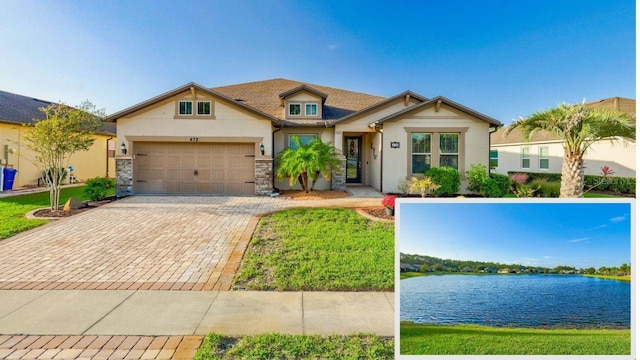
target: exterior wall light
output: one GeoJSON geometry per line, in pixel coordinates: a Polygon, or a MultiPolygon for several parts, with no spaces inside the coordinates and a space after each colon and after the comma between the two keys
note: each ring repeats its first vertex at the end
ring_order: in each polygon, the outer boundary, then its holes
{"type": "Polygon", "coordinates": [[[127,150],[126,145],[123,141],[121,144],[121,150],[122,154],[126,155],[127,154],[127,150]]]}
{"type": "Polygon", "coordinates": [[[264,155],[265,153],[265,148],[263,143],[261,143],[259,147],[261,155],[264,155]]]}

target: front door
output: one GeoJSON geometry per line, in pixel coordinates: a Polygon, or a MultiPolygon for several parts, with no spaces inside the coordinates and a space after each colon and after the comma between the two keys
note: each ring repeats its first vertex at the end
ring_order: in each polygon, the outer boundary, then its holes
{"type": "Polygon", "coordinates": [[[361,183],[362,181],[361,177],[362,171],[361,150],[362,136],[358,136],[356,137],[345,137],[346,141],[346,183],[361,183]]]}

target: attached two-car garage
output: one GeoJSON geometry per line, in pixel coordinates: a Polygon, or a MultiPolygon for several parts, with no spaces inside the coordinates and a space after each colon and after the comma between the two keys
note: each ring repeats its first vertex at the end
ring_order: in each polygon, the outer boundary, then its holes
{"type": "Polygon", "coordinates": [[[133,158],[133,190],[135,194],[234,194],[253,195],[255,191],[255,144],[251,143],[149,142],[135,142],[133,158]]]}

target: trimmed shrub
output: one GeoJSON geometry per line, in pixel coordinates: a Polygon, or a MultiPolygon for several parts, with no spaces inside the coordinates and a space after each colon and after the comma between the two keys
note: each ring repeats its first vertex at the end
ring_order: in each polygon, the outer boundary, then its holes
{"type": "Polygon", "coordinates": [[[498,188],[501,194],[500,197],[502,197],[508,193],[509,193],[511,185],[511,181],[508,175],[496,174],[492,173],[488,176],[495,181],[498,188]]]}
{"type": "Polygon", "coordinates": [[[83,188],[83,195],[94,201],[104,200],[109,189],[115,187],[115,180],[104,177],[97,177],[86,180],[85,185],[83,188]]]}
{"type": "Polygon", "coordinates": [[[545,179],[538,179],[531,182],[530,184],[532,188],[536,189],[536,196],[540,197],[549,198],[555,198],[559,197],[560,193],[561,184],[557,181],[548,181],[545,179]]]}
{"type": "Polygon", "coordinates": [[[539,179],[545,179],[551,182],[557,181],[561,181],[561,174],[557,173],[540,173],[530,172],[514,171],[510,171],[508,172],[509,176],[516,174],[526,174],[528,177],[528,182],[530,182],[539,179]]]}
{"type": "Polygon", "coordinates": [[[467,171],[467,179],[469,183],[468,190],[476,192],[488,197],[496,198],[503,197],[509,190],[509,186],[510,182],[507,182],[506,188],[502,187],[503,184],[495,180],[488,174],[485,165],[477,164],[472,166],[471,170],[467,171]]]}
{"type": "Polygon", "coordinates": [[[440,186],[440,187],[432,192],[436,195],[453,195],[459,192],[460,180],[460,176],[459,172],[455,169],[451,167],[433,167],[425,172],[425,177],[430,177],[433,183],[440,186]]]}
{"type": "Polygon", "coordinates": [[[636,178],[617,177],[607,176],[608,177],[589,175],[585,175],[585,190],[606,191],[610,191],[622,194],[635,194],[636,184],[636,178]]]}

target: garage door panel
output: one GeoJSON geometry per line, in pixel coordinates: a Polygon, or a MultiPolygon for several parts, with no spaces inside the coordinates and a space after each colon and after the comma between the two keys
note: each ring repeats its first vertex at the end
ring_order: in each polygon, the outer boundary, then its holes
{"type": "Polygon", "coordinates": [[[135,143],[136,155],[134,162],[134,192],[143,194],[147,193],[206,194],[254,194],[254,170],[255,156],[254,158],[255,145],[250,143],[245,144],[195,143],[135,143]],[[198,176],[193,176],[196,169],[198,176]]]}

